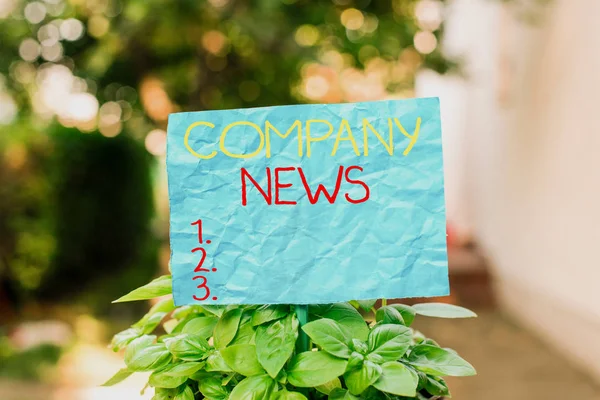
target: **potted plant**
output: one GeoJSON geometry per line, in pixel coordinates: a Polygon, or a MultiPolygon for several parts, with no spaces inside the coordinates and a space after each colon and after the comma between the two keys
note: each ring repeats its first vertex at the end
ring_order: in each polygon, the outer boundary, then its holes
{"type": "MultiPolygon", "coordinates": [[[[115,351],[124,350],[125,367],[106,382],[105,386],[117,384],[135,372],[152,372],[147,385],[155,388],[154,400],[242,400],[365,399],[439,399],[450,394],[443,376],[470,376],[476,373],[473,367],[452,349],[444,348],[410,327],[416,315],[456,318],[476,316],[471,311],[452,305],[429,303],[412,306],[382,302],[382,306],[375,310],[375,301],[366,301],[308,306],[273,305],[251,306],[217,306],[211,305],[175,307],[171,298],[167,297],[155,304],[145,316],[130,328],[114,336],[112,346],[115,351]],[[367,321],[357,309],[374,312],[374,321],[367,321]],[[152,334],[162,324],[163,335],[152,334]]],[[[163,276],[117,300],[122,301],[142,300],[167,295],[171,292],[171,276],[163,276]]]]}

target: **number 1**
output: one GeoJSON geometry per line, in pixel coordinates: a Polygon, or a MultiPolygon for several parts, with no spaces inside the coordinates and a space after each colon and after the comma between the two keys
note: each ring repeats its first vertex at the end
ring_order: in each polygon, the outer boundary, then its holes
{"type": "Polygon", "coordinates": [[[194,225],[198,225],[198,240],[201,245],[203,243],[202,230],[202,221],[203,220],[199,219],[198,220],[190,224],[193,226],[194,225]]]}

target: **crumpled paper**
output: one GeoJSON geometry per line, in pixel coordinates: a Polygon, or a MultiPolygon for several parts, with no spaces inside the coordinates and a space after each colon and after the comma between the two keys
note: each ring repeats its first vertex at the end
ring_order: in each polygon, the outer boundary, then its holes
{"type": "Polygon", "coordinates": [[[171,266],[175,304],[308,304],[386,298],[442,296],[449,293],[446,246],[442,151],[439,103],[437,97],[347,104],[302,105],[170,114],[168,126],[167,161],[170,207],[171,266]],[[335,202],[331,205],[322,192],[316,204],[311,204],[297,169],[301,167],[312,194],[321,183],[332,195],[340,167],[360,166],[348,172],[349,179],[363,181],[369,187],[370,199],[355,205],[346,200],[346,194],[353,200],[365,198],[366,190],[362,185],[349,183],[343,175],[335,202]],[[271,206],[246,176],[247,204],[242,206],[242,167],[272,199],[271,206]],[[279,201],[297,201],[296,205],[276,205],[274,169],[295,166],[293,171],[279,171],[279,184],[293,184],[289,187],[279,187],[279,201]],[[412,140],[398,129],[394,117],[411,136],[420,120],[418,139],[404,156],[412,140]],[[381,135],[381,141],[367,126],[368,156],[364,154],[364,118],[381,135]],[[310,122],[311,150],[307,155],[307,124],[309,120],[328,121],[334,129],[328,138],[329,126],[323,122],[310,122]],[[343,126],[336,154],[332,155],[340,127],[345,119],[355,141],[350,140],[347,128],[343,126]],[[297,120],[303,131],[300,147],[297,126],[283,139],[272,128],[284,136],[297,120]],[[393,131],[393,155],[389,154],[389,126],[393,131]],[[271,192],[268,191],[267,166],[271,171],[271,192]],[[251,158],[237,158],[225,155],[223,149],[231,154],[251,158]],[[266,137],[267,120],[271,124],[268,141],[266,137]],[[248,123],[230,125],[238,120],[248,123]]]}

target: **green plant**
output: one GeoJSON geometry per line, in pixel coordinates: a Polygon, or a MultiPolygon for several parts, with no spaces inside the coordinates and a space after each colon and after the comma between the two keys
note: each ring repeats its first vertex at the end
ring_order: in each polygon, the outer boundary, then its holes
{"type": "MultiPolygon", "coordinates": [[[[109,386],[120,382],[135,372],[153,371],[147,384],[155,388],[154,400],[191,400],[195,399],[228,400],[272,399],[287,400],[316,399],[435,399],[450,395],[443,376],[467,376],[476,374],[474,368],[453,350],[444,348],[410,327],[417,314],[450,318],[475,317],[474,313],[461,307],[433,303],[410,306],[400,304],[384,305],[375,310],[375,301],[367,301],[309,306],[308,321],[301,327],[296,313],[300,310],[288,305],[238,306],[216,306],[212,305],[175,307],[171,297],[160,301],[139,321],[130,328],[114,336],[112,344],[115,351],[124,349],[125,367],[104,384],[109,386]],[[368,324],[358,310],[374,311],[375,320],[368,324]],[[164,335],[158,336],[151,334],[163,321],[164,335]]],[[[171,276],[163,276],[117,300],[117,302],[149,299],[169,294],[171,290],[171,276]]]]}

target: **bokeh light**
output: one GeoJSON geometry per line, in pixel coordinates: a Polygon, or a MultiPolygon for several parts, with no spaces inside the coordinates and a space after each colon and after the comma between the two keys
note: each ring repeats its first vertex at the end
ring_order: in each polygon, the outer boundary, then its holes
{"type": "Polygon", "coordinates": [[[13,122],[17,115],[18,110],[17,105],[13,98],[9,94],[4,92],[0,89],[0,125],[7,125],[13,122]]]}
{"type": "Polygon", "coordinates": [[[440,27],[443,17],[443,5],[440,1],[434,0],[420,0],[415,7],[415,15],[419,25],[423,30],[434,31],[440,27]]]}
{"type": "Polygon", "coordinates": [[[318,75],[314,75],[316,76],[311,76],[306,79],[304,87],[304,92],[307,97],[314,100],[317,100],[325,96],[329,89],[329,83],[325,77],[318,75]]]}
{"type": "Polygon", "coordinates": [[[98,122],[98,126],[100,133],[106,137],[115,137],[121,132],[123,127],[121,122],[122,114],[122,109],[119,103],[114,101],[110,101],[103,104],[100,108],[98,114],[99,119],[98,122]]]}
{"type": "Polygon", "coordinates": [[[348,8],[342,12],[341,17],[340,15],[341,22],[343,26],[350,30],[356,30],[360,29],[363,25],[364,21],[364,17],[363,13],[359,10],[355,8],[348,8]]]}
{"type": "Polygon", "coordinates": [[[46,16],[46,8],[44,4],[40,2],[35,1],[26,5],[24,9],[24,16],[29,22],[33,24],[37,24],[44,20],[46,16]]]}
{"type": "Polygon", "coordinates": [[[77,122],[87,122],[92,120],[95,118],[98,111],[98,102],[95,96],[88,93],[76,93],[69,96],[66,112],[66,117],[77,122]]]}
{"type": "Polygon", "coordinates": [[[33,82],[36,76],[36,70],[34,66],[30,63],[21,61],[16,61],[11,66],[11,73],[16,81],[24,85],[29,84],[33,82]]]}
{"type": "Polygon", "coordinates": [[[61,23],[59,28],[61,36],[66,40],[71,41],[75,41],[82,37],[84,30],[84,26],[82,22],[74,18],[70,18],[65,20],[61,23]]]}
{"type": "Polygon", "coordinates": [[[215,55],[223,54],[227,46],[227,36],[216,30],[212,30],[205,33],[202,37],[202,44],[205,49],[209,52],[215,55]]]}
{"type": "Polygon", "coordinates": [[[166,152],[166,142],[167,136],[165,131],[160,129],[155,129],[148,133],[145,139],[145,146],[148,152],[156,156],[163,156],[166,152]]]}
{"type": "Polygon", "coordinates": [[[110,25],[110,21],[105,17],[101,15],[93,15],[88,21],[88,31],[90,35],[94,37],[99,38],[103,36],[108,32],[110,25]]]}
{"type": "Polygon", "coordinates": [[[35,39],[29,38],[22,41],[19,47],[19,54],[22,59],[26,61],[33,61],[37,59],[41,51],[41,46],[35,39]]]}
{"type": "Polygon", "coordinates": [[[361,28],[361,32],[370,34],[376,31],[378,27],[379,21],[379,19],[374,15],[368,15],[365,19],[364,23],[361,28]]]}
{"type": "Polygon", "coordinates": [[[164,89],[163,83],[159,80],[150,76],[142,82],[140,89],[140,94],[143,105],[148,115],[153,119],[157,121],[166,121],[169,115],[173,110],[173,105],[169,97],[164,89]]]}
{"type": "Polygon", "coordinates": [[[319,39],[320,35],[318,28],[312,25],[305,24],[307,25],[302,25],[298,27],[295,33],[295,40],[300,46],[305,47],[309,47],[315,45],[319,39]]]}
{"type": "Polygon", "coordinates": [[[226,6],[229,2],[229,0],[209,0],[209,2],[213,7],[218,8],[222,8],[226,6]]]}
{"type": "Polygon", "coordinates": [[[45,60],[53,62],[59,61],[63,55],[63,47],[61,43],[57,42],[49,46],[42,46],[41,53],[42,56],[45,60]]]}
{"type": "Polygon", "coordinates": [[[414,39],[414,45],[416,50],[422,54],[428,54],[434,51],[437,46],[437,40],[434,34],[428,31],[420,31],[415,34],[414,39]]]}
{"type": "Polygon", "coordinates": [[[57,43],[60,39],[60,35],[58,27],[51,23],[43,26],[38,29],[37,36],[38,40],[42,46],[51,46],[57,43]]]}
{"type": "Polygon", "coordinates": [[[17,5],[18,1],[16,0],[0,0],[0,19],[5,18],[6,18],[13,12],[17,5]]]}

